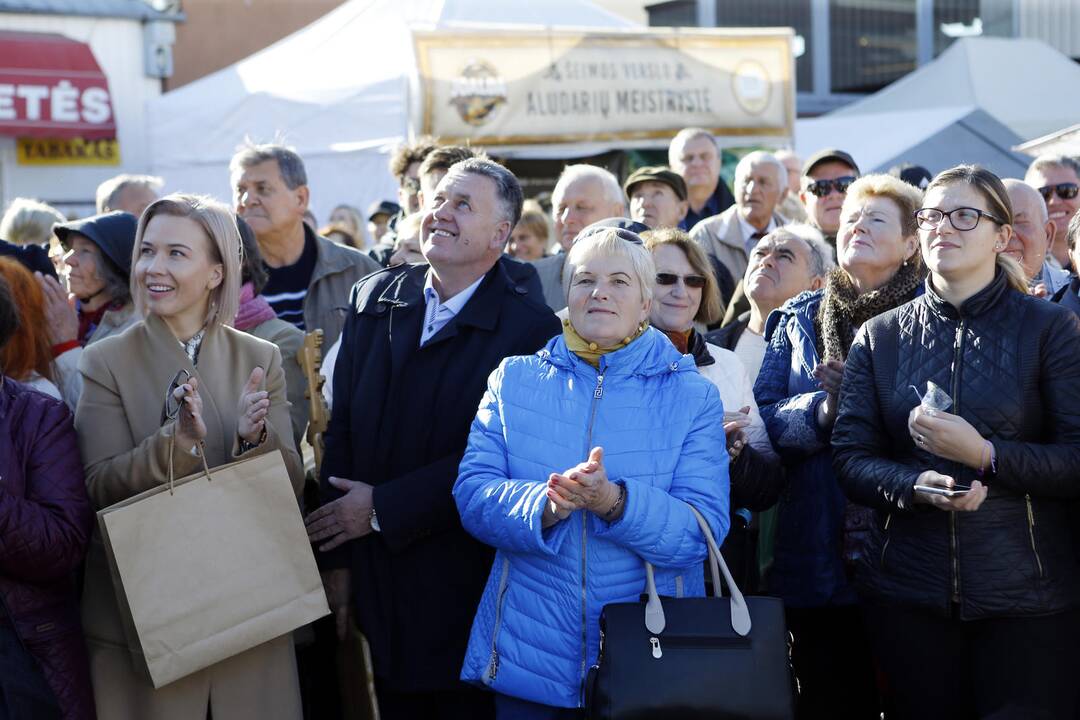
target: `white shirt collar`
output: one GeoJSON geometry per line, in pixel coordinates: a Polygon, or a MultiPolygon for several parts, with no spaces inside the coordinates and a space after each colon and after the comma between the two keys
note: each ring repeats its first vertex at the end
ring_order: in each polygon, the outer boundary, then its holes
{"type": "MultiPolygon", "coordinates": [[[[740,224],[743,234],[744,242],[748,242],[753,235],[759,231],[745,219],[741,212],[737,209],[735,214],[740,224]]],[[[765,230],[760,232],[767,234],[776,228],[775,218],[770,215],[769,223],[765,230]]]]}
{"type": "Polygon", "coordinates": [[[440,300],[439,295],[432,284],[433,272],[429,269],[425,276],[424,295],[426,303],[435,302],[438,307],[447,309],[454,317],[458,314],[474,293],[485,276],[482,274],[476,281],[444,302],[440,300]]]}

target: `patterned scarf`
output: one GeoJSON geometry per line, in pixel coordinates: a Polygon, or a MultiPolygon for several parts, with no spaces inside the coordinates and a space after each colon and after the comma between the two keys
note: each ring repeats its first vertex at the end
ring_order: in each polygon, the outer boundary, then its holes
{"type": "Polygon", "coordinates": [[[276,314],[267,301],[261,296],[255,296],[252,282],[242,284],[239,308],[233,327],[238,330],[247,331],[264,322],[275,318],[276,314]]]}
{"type": "Polygon", "coordinates": [[[844,361],[859,327],[867,320],[910,300],[923,279],[921,263],[913,259],[901,267],[886,284],[873,291],[859,295],[847,272],[837,267],[828,276],[824,293],[814,324],[817,338],[817,350],[822,362],[833,359],[844,361]]]}

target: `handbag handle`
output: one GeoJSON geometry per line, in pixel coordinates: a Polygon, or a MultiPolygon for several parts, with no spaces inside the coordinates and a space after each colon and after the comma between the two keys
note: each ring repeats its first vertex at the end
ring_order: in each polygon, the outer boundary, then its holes
{"type": "MultiPolygon", "coordinates": [[[[175,441],[175,425],[172,433],[169,437],[168,470],[168,482],[170,495],[174,495],[174,469],[173,460],[175,441]]],[[[196,446],[198,449],[198,454],[202,462],[204,474],[208,481],[213,481],[205,457],[205,447],[201,440],[196,446]]]]}
{"type": "MultiPolygon", "coordinates": [[[[697,509],[688,504],[689,508],[694,515],[705,537],[708,549],[710,570],[712,576],[714,597],[721,598],[720,573],[722,575],[730,595],[729,601],[732,629],[739,635],[744,637],[749,634],[752,626],[749,610],[744,597],[735,582],[720,552],[714,537],[707,522],[697,509]]],[[[662,633],[666,625],[666,621],[661,601],[656,590],[653,564],[644,560],[646,572],[646,588],[648,596],[645,611],[645,624],[650,633],[657,635],[662,633]]]]}

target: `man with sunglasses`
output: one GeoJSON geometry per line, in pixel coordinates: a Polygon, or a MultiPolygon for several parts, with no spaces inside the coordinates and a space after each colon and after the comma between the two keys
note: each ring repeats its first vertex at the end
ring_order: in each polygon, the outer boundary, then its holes
{"type": "Polygon", "coordinates": [[[806,208],[809,223],[821,231],[827,242],[835,248],[837,234],[840,224],[840,213],[847,189],[860,175],[859,168],[849,153],[836,149],[825,149],[816,153],[809,158],[803,168],[800,198],[806,208]]]}
{"type": "Polygon", "coordinates": [[[1071,219],[1080,208],[1080,162],[1075,158],[1063,155],[1042,155],[1035,159],[1029,167],[1024,180],[1041,194],[1047,206],[1050,221],[1054,223],[1055,233],[1050,248],[1048,260],[1066,270],[1076,270],[1071,266],[1066,235],[1066,230],[1071,219]]]}

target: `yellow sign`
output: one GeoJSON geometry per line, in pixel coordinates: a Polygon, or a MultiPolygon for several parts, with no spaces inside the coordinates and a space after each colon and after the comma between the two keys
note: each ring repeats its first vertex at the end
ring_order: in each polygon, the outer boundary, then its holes
{"type": "Polygon", "coordinates": [[[119,165],[120,161],[119,145],[116,139],[87,140],[80,138],[59,139],[47,138],[18,138],[17,143],[17,164],[22,165],[119,165]]]}
{"type": "Polygon", "coordinates": [[[439,137],[444,142],[495,145],[668,138],[685,126],[704,127],[721,136],[791,138],[794,129],[795,99],[791,29],[681,31],[657,29],[641,32],[414,32],[423,101],[419,122],[421,132],[439,137]]]}

